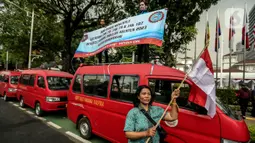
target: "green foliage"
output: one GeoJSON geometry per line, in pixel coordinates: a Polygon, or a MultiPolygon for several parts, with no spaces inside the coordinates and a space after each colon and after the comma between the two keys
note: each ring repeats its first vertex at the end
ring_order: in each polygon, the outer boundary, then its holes
{"type": "Polygon", "coordinates": [[[235,90],[231,89],[217,89],[216,91],[216,95],[222,102],[223,103],[229,105],[237,105],[238,103],[238,99],[235,93],[235,90]]]}
{"type": "Polygon", "coordinates": [[[255,143],[255,125],[249,125],[248,127],[250,134],[251,139],[251,143],[255,143]]]}

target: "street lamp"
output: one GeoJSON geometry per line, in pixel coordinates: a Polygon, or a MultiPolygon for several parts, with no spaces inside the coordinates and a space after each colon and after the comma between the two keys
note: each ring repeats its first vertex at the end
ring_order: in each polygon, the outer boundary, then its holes
{"type": "Polygon", "coordinates": [[[34,9],[32,9],[32,17],[31,26],[30,39],[29,53],[28,69],[32,68],[31,67],[31,59],[32,45],[33,33],[34,19],[34,9]]]}

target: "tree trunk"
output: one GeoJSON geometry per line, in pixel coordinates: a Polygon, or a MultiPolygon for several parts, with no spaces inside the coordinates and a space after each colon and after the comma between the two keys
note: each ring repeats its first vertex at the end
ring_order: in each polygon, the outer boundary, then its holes
{"type": "Polygon", "coordinates": [[[73,73],[75,71],[73,71],[71,66],[73,53],[72,54],[71,47],[72,37],[73,33],[70,27],[70,21],[67,19],[65,19],[64,24],[64,51],[62,53],[62,58],[63,64],[62,62],[63,68],[63,70],[67,72],[73,73]]]}

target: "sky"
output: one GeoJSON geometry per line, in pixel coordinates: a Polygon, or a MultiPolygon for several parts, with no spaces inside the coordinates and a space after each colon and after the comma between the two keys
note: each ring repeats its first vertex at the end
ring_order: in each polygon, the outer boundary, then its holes
{"type": "MultiPolygon", "coordinates": [[[[239,42],[241,42],[242,35],[242,31],[241,27],[243,26],[243,11],[245,4],[246,1],[247,5],[247,11],[249,12],[255,4],[255,0],[220,0],[217,5],[213,5],[208,11],[208,16],[210,31],[210,41],[209,50],[211,58],[213,63],[216,64],[216,52],[214,52],[215,34],[217,10],[219,10],[219,14],[221,27],[221,32],[224,36],[221,36],[221,41],[223,37],[224,43],[222,47],[222,40],[220,47],[223,48],[223,55],[227,54],[229,53],[228,42],[228,28],[230,19],[229,14],[230,16],[231,9],[235,12],[234,16],[236,25],[235,31],[236,33],[234,36],[234,48],[235,50],[235,45],[239,42]]],[[[196,55],[198,56],[201,51],[202,50],[204,45],[205,25],[207,18],[207,13],[205,10],[200,16],[200,20],[196,25],[198,30],[197,39],[197,50],[196,55]]],[[[190,42],[188,46],[189,49],[191,50],[186,53],[191,57],[194,58],[195,40],[191,42],[190,42]]],[[[184,54],[183,54],[178,55],[178,61],[180,60],[179,57],[184,57],[184,54]]],[[[220,64],[220,57],[219,59],[219,66],[220,64]]]]}

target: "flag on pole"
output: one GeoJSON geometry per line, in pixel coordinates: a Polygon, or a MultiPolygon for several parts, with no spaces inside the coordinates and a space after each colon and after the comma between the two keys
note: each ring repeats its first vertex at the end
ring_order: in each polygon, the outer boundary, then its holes
{"type": "Polygon", "coordinates": [[[229,33],[229,47],[232,51],[233,45],[232,46],[233,43],[233,39],[235,32],[233,20],[234,22],[234,19],[233,14],[230,18],[230,22],[229,33]]]}
{"type": "Polygon", "coordinates": [[[212,63],[209,52],[207,46],[194,66],[192,70],[188,75],[194,83],[194,87],[195,86],[198,88],[194,88],[191,92],[194,93],[189,97],[189,101],[190,101],[203,107],[207,109],[207,113],[212,119],[216,113],[216,90],[214,76],[212,63]]]}
{"type": "Polygon", "coordinates": [[[219,15],[217,15],[216,22],[216,28],[215,43],[215,52],[218,52],[218,50],[220,47],[220,43],[219,36],[221,36],[221,31],[220,24],[219,15]]]}
{"type": "Polygon", "coordinates": [[[249,50],[249,44],[248,29],[248,21],[247,10],[245,6],[244,15],[243,21],[242,36],[242,45],[246,44],[245,45],[246,50],[249,50]]]}
{"type": "Polygon", "coordinates": [[[206,45],[209,45],[210,37],[209,23],[209,21],[207,20],[205,32],[205,43],[205,47],[208,47],[206,45]]]}

